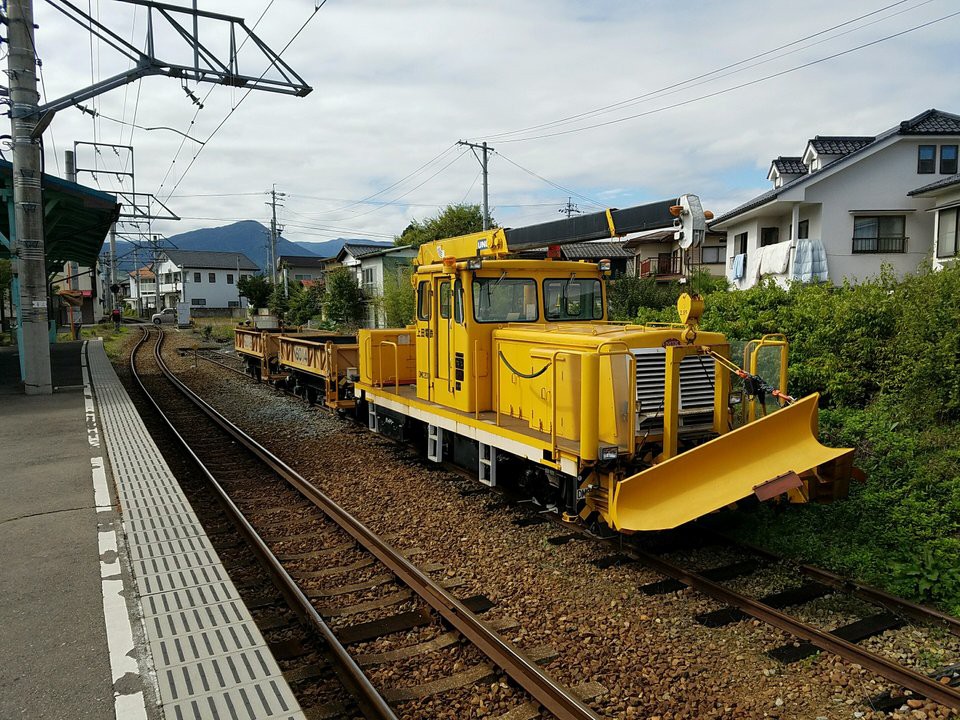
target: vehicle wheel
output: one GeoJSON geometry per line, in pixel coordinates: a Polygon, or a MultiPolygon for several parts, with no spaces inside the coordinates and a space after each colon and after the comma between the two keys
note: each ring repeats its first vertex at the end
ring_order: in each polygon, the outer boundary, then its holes
{"type": "Polygon", "coordinates": [[[159,326],[161,324],[161,320],[159,319],[154,319],[153,322],[154,324],[159,326]]]}

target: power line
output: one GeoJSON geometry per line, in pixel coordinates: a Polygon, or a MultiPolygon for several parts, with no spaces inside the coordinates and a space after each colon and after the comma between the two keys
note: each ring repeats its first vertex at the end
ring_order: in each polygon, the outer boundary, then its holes
{"type": "Polygon", "coordinates": [[[941,17],[883,37],[777,72],[716,91],[632,115],[571,129],[514,139],[500,140],[499,143],[514,143],[566,135],[616,124],[681,107],[706,99],[715,97],[773,79],[825,62],[829,61],[936,24],[960,15],[960,10],[941,17]]]}
{"type": "MultiPolygon", "coordinates": [[[[698,85],[715,80],[718,74],[744,65],[758,59],[770,56],[780,51],[794,46],[816,37],[833,31],[903,4],[912,0],[900,0],[878,9],[813,33],[771,49],[678,82],[671,83],[660,88],[618,102],[551,121],[512,131],[508,131],[487,135],[488,138],[498,138],[558,126],[589,117],[601,114],[659,96],[673,94],[698,85]]],[[[791,51],[721,76],[725,77],[758,66],[801,50],[890,18],[929,3],[933,0],[925,0],[914,6],[854,29],[811,44],[797,50],[791,51]]]]}
{"type": "Polygon", "coordinates": [[[551,186],[564,192],[571,196],[576,196],[589,204],[599,208],[604,208],[604,205],[578,192],[560,185],[548,179],[529,169],[524,167],[497,151],[496,154],[522,171],[546,183],[551,186]]]}
{"type": "Polygon", "coordinates": [[[428,177],[423,181],[392,200],[383,203],[363,212],[355,213],[351,215],[349,219],[364,216],[388,206],[397,204],[398,201],[428,183],[455,163],[471,150],[465,149],[450,161],[428,177]]]}
{"type": "MultiPolygon", "coordinates": [[[[350,203],[342,207],[320,212],[327,213],[334,213],[343,211],[360,204],[364,204],[381,195],[397,187],[418,174],[445,156],[452,150],[457,147],[456,143],[453,143],[441,152],[402,178],[380,190],[357,201],[347,201],[350,203]]],[[[394,204],[395,201],[383,201],[382,205],[394,204]]]]}

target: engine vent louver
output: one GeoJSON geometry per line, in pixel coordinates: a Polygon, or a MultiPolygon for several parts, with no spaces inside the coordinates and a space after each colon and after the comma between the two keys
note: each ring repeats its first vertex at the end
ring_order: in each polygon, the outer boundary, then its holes
{"type": "MultiPolygon", "coordinates": [[[[663,348],[635,349],[636,367],[637,407],[639,416],[652,416],[663,412],[665,379],[665,364],[666,354],[663,348]]],[[[714,398],[715,364],[712,360],[698,356],[687,356],[680,362],[680,409],[687,411],[701,409],[705,412],[712,412],[714,398]]],[[[660,418],[652,419],[652,426],[662,426],[660,418]]]]}

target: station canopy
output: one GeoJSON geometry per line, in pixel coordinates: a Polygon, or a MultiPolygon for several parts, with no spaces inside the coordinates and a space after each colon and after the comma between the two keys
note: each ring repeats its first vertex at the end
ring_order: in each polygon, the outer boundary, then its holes
{"type": "MultiPolygon", "coordinates": [[[[65,262],[76,262],[82,266],[93,267],[111,226],[117,219],[120,209],[117,198],[113,195],[50,175],[42,174],[46,266],[48,273],[57,272],[65,262]]],[[[0,259],[10,257],[10,227],[13,214],[13,169],[11,161],[0,160],[0,197],[7,202],[7,212],[0,211],[0,232],[4,236],[0,245],[0,259]]]]}

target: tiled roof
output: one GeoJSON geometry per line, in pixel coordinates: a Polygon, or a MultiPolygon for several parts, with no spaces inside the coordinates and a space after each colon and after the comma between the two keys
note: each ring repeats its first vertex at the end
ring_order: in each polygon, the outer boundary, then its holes
{"type": "Polygon", "coordinates": [[[150,279],[155,278],[155,274],[151,268],[147,267],[143,267],[141,268],[132,270],[127,274],[131,277],[139,276],[142,280],[143,278],[150,279]]]}
{"type": "Polygon", "coordinates": [[[584,243],[575,243],[562,246],[561,251],[565,258],[574,260],[585,259],[624,258],[633,257],[633,253],[626,249],[622,242],[588,242],[584,243]]]}
{"type": "MultiPolygon", "coordinates": [[[[951,134],[960,134],[960,116],[931,109],[909,120],[905,121],[873,138],[853,137],[846,137],[847,140],[867,139],[871,141],[861,145],[858,149],[849,152],[825,168],[802,176],[784,184],[782,187],[770,190],[735,208],[719,216],[708,225],[711,227],[764,204],[774,199],[781,193],[789,189],[800,185],[818,176],[826,170],[834,170],[842,164],[848,162],[878,142],[886,140],[896,135],[951,134]]],[[[910,194],[924,191],[924,188],[919,188],[910,194]]],[[[818,137],[811,141],[828,139],[818,137]]],[[[829,139],[836,140],[836,136],[829,139]]]]}
{"type": "Polygon", "coordinates": [[[200,251],[192,251],[176,249],[167,249],[162,252],[175,264],[182,267],[218,269],[235,269],[256,271],[260,268],[244,254],[240,252],[200,251]]]}
{"type": "Polygon", "coordinates": [[[784,156],[780,156],[773,161],[773,166],[782,174],[806,174],[808,170],[807,166],[803,164],[802,157],[784,156]]]}
{"type": "Polygon", "coordinates": [[[899,133],[905,135],[944,134],[960,134],[960,116],[934,109],[930,109],[911,119],[900,123],[899,133]]]}
{"type": "Polygon", "coordinates": [[[358,259],[365,255],[383,250],[389,246],[381,244],[347,243],[345,242],[338,257],[345,252],[358,259]]]}
{"type": "Polygon", "coordinates": [[[907,194],[911,196],[919,195],[927,192],[941,189],[960,184],[960,174],[954,174],[910,191],[907,194]]]}
{"type": "Polygon", "coordinates": [[[765,192],[721,215],[709,224],[712,227],[718,223],[752,209],[760,206],[774,199],[787,187],[799,182],[805,178],[798,178],[797,180],[790,182],[779,188],[772,189],[765,192]]]}
{"type": "Polygon", "coordinates": [[[846,155],[861,149],[867,145],[875,141],[876,138],[871,136],[818,136],[808,142],[818,154],[837,155],[846,155]]]}
{"type": "Polygon", "coordinates": [[[314,255],[307,256],[291,255],[281,255],[277,257],[278,264],[283,264],[287,266],[319,268],[324,266],[330,259],[321,257],[314,255]]]}

